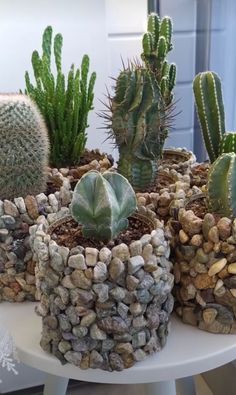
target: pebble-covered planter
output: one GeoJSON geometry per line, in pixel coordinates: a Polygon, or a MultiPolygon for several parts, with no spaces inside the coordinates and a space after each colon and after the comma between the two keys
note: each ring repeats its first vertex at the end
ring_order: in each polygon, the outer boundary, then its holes
{"type": "Polygon", "coordinates": [[[169,169],[169,171],[174,171],[178,174],[180,175],[189,174],[190,172],[191,166],[195,164],[196,160],[196,156],[194,155],[192,151],[188,151],[187,149],[183,148],[175,148],[171,147],[163,150],[163,158],[161,159],[158,167],[160,171],[162,170],[169,169]]]}
{"type": "Polygon", "coordinates": [[[35,264],[32,259],[32,254],[29,243],[29,227],[35,223],[40,224],[47,217],[49,224],[68,213],[68,206],[71,201],[72,194],[69,180],[62,175],[57,169],[53,169],[49,174],[48,178],[52,187],[56,187],[57,191],[48,195],[42,193],[36,196],[26,196],[26,198],[18,197],[11,201],[8,200],[0,201],[0,301],[21,302],[25,300],[35,300],[35,264]]]}
{"type": "Polygon", "coordinates": [[[98,368],[110,371],[115,370],[119,371],[132,366],[136,362],[145,359],[147,355],[160,350],[164,346],[168,332],[168,326],[170,314],[173,308],[173,297],[171,293],[173,284],[172,265],[169,260],[169,245],[165,238],[162,223],[156,219],[154,213],[144,207],[139,209],[143,219],[150,224],[150,234],[144,234],[140,240],[133,241],[129,246],[124,243],[110,247],[104,246],[99,250],[95,248],[78,246],[71,249],[57,245],[48,228],[46,218],[44,224],[35,225],[30,228],[30,240],[37,264],[36,274],[40,303],[37,309],[37,313],[42,316],[43,325],[42,336],[40,344],[43,349],[60,359],[62,363],[69,362],[83,369],[92,368],[98,368]]]}
{"type": "Polygon", "coordinates": [[[225,217],[217,217],[209,213],[205,214],[203,218],[196,216],[192,210],[180,209],[178,221],[170,221],[170,227],[172,235],[172,256],[174,264],[175,288],[176,304],[175,309],[177,313],[185,323],[197,326],[201,329],[215,333],[236,333],[236,219],[232,220],[225,217]]]}

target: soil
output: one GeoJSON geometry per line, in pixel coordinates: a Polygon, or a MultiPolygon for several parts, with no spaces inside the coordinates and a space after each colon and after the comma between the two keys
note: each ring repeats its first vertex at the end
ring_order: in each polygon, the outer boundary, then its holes
{"type": "Polygon", "coordinates": [[[207,179],[209,168],[209,162],[205,162],[201,163],[192,167],[191,170],[190,174],[191,182],[191,186],[196,185],[197,187],[201,187],[207,183],[207,179]]]}
{"type": "Polygon", "coordinates": [[[82,228],[77,222],[72,219],[57,226],[52,232],[51,237],[56,241],[58,245],[67,247],[71,249],[79,245],[85,247],[91,247],[95,248],[100,249],[105,246],[111,248],[116,245],[123,243],[129,245],[132,241],[139,240],[143,235],[151,232],[150,226],[146,224],[137,218],[129,217],[129,227],[112,240],[106,243],[99,241],[85,238],[82,234],[82,228]]]}
{"type": "Polygon", "coordinates": [[[157,173],[157,176],[153,184],[145,189],[146,190],[142,192],[152,193],[150,192],[159,193],[161,189],[165,188],[169,188],[169,185],[175,183],[175,181],[172,177],[167,175],[160,172],[161,173],[157,173]]]}
{"type": "Polygon", "coordinates": [[[114,160],[112,156],[113,155],[103,154],[105,153],[100,153],[99,150],[88,150],[86,149],[81,157],[79,165],[81,166],[84,165],[88,164],[92,161],[95,160],[99,161],[103,159],[105,155],[106,155],[111,164],[111,166],[114,164],[114,160]]]}
{"type": "Polygon", "coordinates": [[[186,204],[185,209],[188,210],[192,210],[196,216],[203,219],[205,215],[208,211],[206,201],[206,197],[203,195],[199,195],[201,196],[192,199],[186,204]]]}

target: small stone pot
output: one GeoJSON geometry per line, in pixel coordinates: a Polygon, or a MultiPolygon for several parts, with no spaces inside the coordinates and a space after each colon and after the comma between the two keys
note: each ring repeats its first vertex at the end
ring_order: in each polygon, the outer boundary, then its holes
{"type": "Polygon", "coordinates": [[[8,200],[0,201],[0,301],[21,302],[25,300],[35,300],[35,264],[32,259],[32,254],[29,243],[29,225],[44,223],[46,216],[49,223],[66,215],[69,211],[68,206],[71,201],[72,195],[70,183],[57,169],[52,169],[48,176],[48,189],[58,190],[47,195],[43,193],[33,196],[29,195],[24,198],[18,197],[11,201],[8,200]]]}
{"type": "Polygon", "coordinates": [[[179,175],[178,178],[179,180],[181,177],[181,175],[189,174],[190,172],[191,166],[196,162],[196,158],[192,151],[189,151],[184,148],[175,148],[169,147],[171,148],[164,149],[163,152],[163,156],[159,163],[159,169],[162,170],[169,169],[170,172],[174,175],[174,174],[179,175]]]}
{"type": "MultiPolygon", "coordinates": [[[[132,241],[129,246],[124,243],[116,245],[112,247],[104,246],[100,249],[83,246],[78,246],[71,249],[59,245],[53,240],[55,228],[62,225],[63,220],[48,227],[46,223],[32,226],[30,230],[30,241],[37,263],[36,272],[38,295],[41,300],[36,312],[42,317],[43,330],[40,344],[43,349],[59,358],[62,363],[69,362],[83,369],[92,368],[98,368],[110,371],[119,371],[133,366],[135,362],[145,359],[147,355],[160,350],[166,342],[170,314],[173,308],[173,297],[171,293],[173,284],[172,265],[169,260],[169,245],[164,235],[163,224],[155,218],[155,214],[144,207],[140,207],[139,212],[135,217],[149,225],[150,233],[143,235],[140,240],[132,241]]],[[[72,220],[68,217],[65,221],[72,220]]]]}
{"type": "MultiPolygon", "coordinates": [[[[173,219],[169,221],[169,226],[172,236],[172,259],[174,263],[174,269],[175,283],[174,292],[176,299],[175,310],[184,323],[190,324],[198,327],[203,330],[214,333],[235,334],[236,328],[236,219],[232,220],[225,217],[221,217],[208,213],[200,217],[194,214],[193,210],[180,209],[177,221],[173,219]]],[[[195,199],[204,198],[203,196],[196,196],[195,199]]]]}

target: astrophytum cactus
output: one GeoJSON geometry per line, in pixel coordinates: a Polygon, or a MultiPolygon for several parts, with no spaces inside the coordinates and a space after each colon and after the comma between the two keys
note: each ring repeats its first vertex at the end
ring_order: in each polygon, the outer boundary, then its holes
{"type": "Polygon", "coordinates": [[[208,176],[207,191],[207,198],[209,211],[228,217],[236,217],[236,153],[224,153],[217,158],[217,159],[211,166],[208,176]]]}
{"type": "Polygon", "coordinates": [[[128,181],[120,174],[112,172],[105,172],[102,174],[96,171],[90,171],[80,179],[75,188],[71,205],[71,212],[73,217],[78,223],[82,224],[82,229],[83,235],[87,238],[99,240],[106,242],[114,238],[120,232],[128,227],[128,217],[136,210],[136,199],[134,191],[128,181]]]}
{"type": "Polygon", "coordinates": [[[0,97],[0,199],[12,199],[18,197],[24,197],[31,194],[33,195],[38,194],[44,191],[46,187],[46,168],[48,164],[48,155],[49,147],[47,131],[45,123],[39,111],[36,106],[29,97],[18,94],[1,94],[0,97]]]}

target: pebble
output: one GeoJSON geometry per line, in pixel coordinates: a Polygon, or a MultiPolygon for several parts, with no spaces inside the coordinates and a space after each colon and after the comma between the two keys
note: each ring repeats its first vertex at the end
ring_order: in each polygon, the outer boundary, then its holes
{"type": "Polygon", "coordinates": [[[109,269],[109,274],[112,280],[115,281],[123,274],[125,270],[125,266],[124,263],[118,258],[116,257],[112,259],[109,265],[108,271],[109,269]]]}
{"type": "Polygon", "coordinates": [[[128,266],[128,272],[129,274],[133,274],[137,272],[141,267],[143,267],[145,262],[144,261],[143,257],[140,255],[136,256],[134,256],[129,259],[128,266]]]}
{"type": "Polygon", "coordinates": [[[208,274],[210,277],[213,276],[218,273],[225,267],[227,263],[227,259],[226,258],[222,258],[211,265],[208,271],[208,274]]]}
{"type": "Polygon", "coordinates": [[[90,354],[90,368],[94,369],[99,368],[101,368],[103,363],[103,358],[101,354],[95,350],[92,350],[90,354]]]}
{"type": "Polygon", "coordinates": [[[97,259],[99,251],[95,248],[87,247],[85,249],[85,258],[87,266],[95,266],[97,262],[97,259]]]}
{"type": "Polygon", "coordinates": [[[85,290],[87,290],[91,289],[92,283],[92,281],[86,277],[83,270],[81,270],[75,269],[70,276],[70,278],[72,282],[76,287],[81,288],[85,290]]]}
{"type": "Polygon", "coordinates": [[[94,292],[96,293],[98,297],[98,301],[102,303],[106,302],[109,298],[109,288],[107,284],[94,284],[93,287],[94,292]]]}
{"type": "Polygon", "coordinates": [[[236,262],[229,264],[227,270],[228,268],[228,273],[232,274],[236,274],[236,262]]]}
{"type": "Polygon", "coordinates": [[[105,340],[107,337],[106,332],[105,332],[99,328],[97,324],[94,323],[90,328],[90,335],[92,339],[99,340],[105,340]]]}
{"type": "Polygon", "coordinates": [[[120,244],[112,248],[112,256],[118,258],[123,262],[127,261],[130,257],[130,254],[129,249],[127,245],[123,243],[120,244]]]}
{"type": "Polygon", "coordinates": [[[67,351],[64,355],[65,358],[68,362],[73,364],[74,365],[79,367],[80,365],[81,360],[82,358],[82,354],[79,352],[71,351],[67,351]]]}
{"type": "Polygon", "coordinates": [[[79,253],[80,254],[76,254],[69,257],[68,262],[68,266],[73,268],[76,269],[81,270],[85,270],[87,267],[85,263],[85,260],[84,255],[79,253]]]}
{"type": "Polygon", "coordinates": [[[112,252],[107,247],[103,247],[99,252],[99,260],[107,264],[107,266],[110,262],[112,257],[112,252]]]}
{"type": "Polygon", "coordinates": [[[104,282],[106,279],[108,275],[107,266],[104,262],[100,261],[98,262],[97,262],[94,268],[93,274],[94,282],[104,282]]]}
{"type": "Polygon", "coordinates": [[[4,200],[3,204],[3,208],[5,213],[5,215],[9,215],[15,218],[19,216],[19,212],[15,204],[12,202],[8,200],[4,200]]]}

